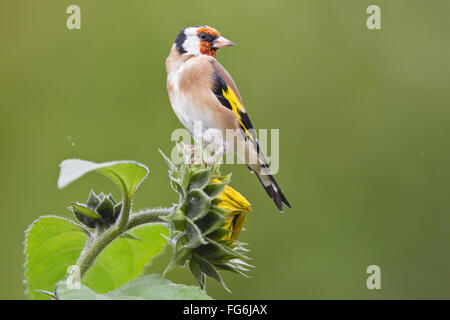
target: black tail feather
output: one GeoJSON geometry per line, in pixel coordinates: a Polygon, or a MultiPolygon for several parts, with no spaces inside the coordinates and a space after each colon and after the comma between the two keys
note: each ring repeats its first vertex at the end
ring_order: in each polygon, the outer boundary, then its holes
{"type": "Polygon", "coordinates": [[[283,208],[282,202],[283,203],[290,208],[291,208],[291,206],[275,180],[272,175],[269,176],[271,183],[268,187],[264,186],[264,187],[266,191],[269,195],[272,194],[274,195],[270,198],[272,198],[280,211],[282,212],[283,208]],[[268,189],[271,189],[270,193],[269,193],[268,189]],[[275,185],[276,189],[274,187],[275,185]]]}
{"type": "MultiPolygon", "coordinates": [[[[278,208],[282,213],[283,209],[283,203],[290,208],[292,207],[286,198],[275,180],[272,175],[268,175],[269,181],[270,179],[270,184],[265,184],[258,173],[256,173],[257,176],[259,180],[263,186],[266,192],[269,196],[275,203],[278,208]]],[[[249,168],[252,173],[254,171],[250,168],[249,168]]]]}

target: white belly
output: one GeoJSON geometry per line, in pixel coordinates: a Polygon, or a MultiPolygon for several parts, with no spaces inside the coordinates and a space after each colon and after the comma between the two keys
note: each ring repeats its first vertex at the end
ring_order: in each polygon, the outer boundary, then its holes
{"type": "Polygon", "coordinates": [[[206,108],[197,106],[198,101],[195,101],[189,94],[185,94],[179,90],[179,75],[182,70],[182,67],[177,71],[170,73],[167,80],[172,88],[171,92],[169,94],[170,101],[173,109],[178,118],[183,125],[190,133],[196,142],[204,145],[210,143],[216,139],[210,137],[212,131],[216,131],[211,127],[212,121],[211,120],[212,115],[205,111],[206,108]]]}

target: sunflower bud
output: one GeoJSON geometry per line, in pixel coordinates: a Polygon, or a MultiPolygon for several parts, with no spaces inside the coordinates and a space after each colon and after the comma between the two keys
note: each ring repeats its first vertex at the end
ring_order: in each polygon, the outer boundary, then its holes
{"type": "Polygon", "coordinates": [[[205,288],[206,276],[212,277],[220,283],[228,290],[217,270],[228,270],[246,276],[245,271],[249,271],[247,267],[253,267],[243,261],[249,258],[245,255],[248,251],[237,239],[243,227],[247,214],[251,209],[250,203],[239,193],[227,185],[230,181],[230,175],[226,176],[221,175],[218,164],[208,165],[200,159],[190,157],[186,159],[186,154],[181,154],[185,161],[179,165],[175,165],[163,154],[169,165],[169,176],[172,188],[179,194],[179,201],[171,215],[165,218],[173,227],[172,237],[170,243],[174,248],[172,258],[165,272],[167,272],[175,267],[183,267],[188,263],[191,272],[197,280],[202,288],[205,288]]]}
{"type": "Polygon", "coordinates": [[[95,228],[98,226],[107,227],[115,223],[120,213],[122,207],[121,202],[117,203],[111,194],[106,195],[102,192],[97,196],[92,190],[85,204],[77,202],[78,203],[71,203],[70,209],[79,221],[88,227],[95,228]]]}

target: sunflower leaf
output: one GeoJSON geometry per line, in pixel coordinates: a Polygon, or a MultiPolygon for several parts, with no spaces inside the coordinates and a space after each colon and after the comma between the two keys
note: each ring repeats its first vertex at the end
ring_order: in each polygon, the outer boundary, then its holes
{"type": "Polygon", "coordinates": [[[109,178],[131,199],[137,189],[141,183],[147,176],[149,172],[148,168],[143,164],[133,161],[117,161],[101,163],[97,163],[89,161],[77,159],[68,159],[61,162],[60,167],[60,173],[57,184],[59,189],[61,189],[88,173],[94,171],[96,171],[103,174],[109,178]]]}
{"type": "Polygon", "coordinates": [[[141,277],[128,283],[113,291],[103,294],[98,294],[88,287],[84,286],[77,290],[68,288],[65,282],[59,282],[56,288],[56,298],[62,300],[212,300],[204,291],[197,287],[193,286],[188,286],[180,284],[176,284],[156,274],[152,274],[141,277]]]}
{"type": "MultiPolygon", "coordinates": [[[[39,290],[52,292],[55,288],[57,282],[66,278],[66,272],[70,266],[75,265],[88,237],[86,229],[72,221],[61,217],[51,216],[43,216],[32,223],[26,232],[25,247],[25,278],[28,286],[27,293],[34,299],[48,298],[35,290],[39,290]]],[[[116,239],[99,255],[94,264],[87,272],[81,282],[100,293],[108,292],[138,277],[151,259],[162,253],[166,240],[162,235],[168,235],[168,230],[164,225],[152,224],[134,228],[128,232],[132,238],[142,239],[138,241],[129,237],[116,239]],[[120,260],[116,259],[120,255],[120,260]]]]}

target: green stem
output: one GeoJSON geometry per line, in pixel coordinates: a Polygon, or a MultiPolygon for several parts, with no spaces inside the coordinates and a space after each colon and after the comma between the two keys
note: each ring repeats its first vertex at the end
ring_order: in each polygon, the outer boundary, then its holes
{"type": "Polygon", "coordinates": [[[167,216],[173,211],[173,208],[156,208],[152,209],[148,209],[144,211],[132,214],[129,220],[126,230],[129,230],[139,225],[150,223],[167,223],[167,221],[161,218],[167,216]]]}
{"type": "Polygon", "coordinates": [[[127,231],[137,226],[150,223],[161,222],[167,222],[160,218],[168,215],[172,212],[173,208],[160,208],[150,209],[145,211],[130,215],[131,208],[130,203],[127,198],[124,197],[123,207],[118,222],[110,228],[100,233],[91,235],[91,237],[87,242],[77,262],[77,266],[79,267],[80,275],[80,279],[83,277],[87,270],[91,267],[102,250],[114,240],[127,231]]]}
{"type": "Polygon", "coordinates": [[[125,230],[126,226],[127,225],[131,209],[131,204],[130,199],[127,193],[127,188],[123,185],[122,192],[122,207],[121,212],[119,217],[118,226],[119,230],[125,230]]]}
{"type": "Polygon", "coordinates": [[[80,272],[80,278],[82,278],[86,272],[94,262],[97,257],[105,247],[120,235],[121,233],[117,225],[102,233],[94,236],[94,238],[89,242],[87,244],[80,256],[77,262],[80,272]]]}

